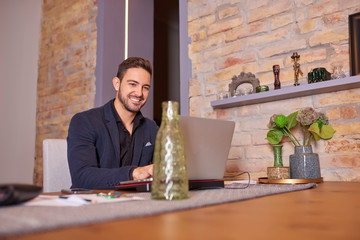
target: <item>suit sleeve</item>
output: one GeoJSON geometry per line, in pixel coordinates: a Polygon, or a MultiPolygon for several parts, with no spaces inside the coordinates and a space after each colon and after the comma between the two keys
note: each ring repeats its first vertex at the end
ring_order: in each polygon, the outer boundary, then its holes
{"type": "Polygon", "coordinates": [[[116,166],[116,163],[111,142],[102,140],[106,137],[106,128],[101,128],[101,124],[94,124],[88,116],[84,114],[76,114],[72,119],[69,126],[67,142],[68,144],[68,160],[72,183],[72,187],[77,187],[92,189],[110,189],[119,184],[120,181],[129,180],[129,176],[131,172],[136,166],[130,166],[122,167],[116,166]],[[98,151],[99,146],[103,151],[98,151]]]}

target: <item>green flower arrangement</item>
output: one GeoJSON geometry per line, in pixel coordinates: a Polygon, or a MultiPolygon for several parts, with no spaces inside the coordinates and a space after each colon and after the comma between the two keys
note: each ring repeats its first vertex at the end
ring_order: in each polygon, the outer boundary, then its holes
{"type": "Polygon", "coordinates": [[[288,116],[274,114],[270,119],[268,126],[269,130],[266,138],[271,144],[277,144],[281,142],[284,136],[288,137],[289,139],[295,146],[310,145],[313,138],[317,141],[321,139],[330,139],[334,135],[335,131],[329,124],[326,115],[320,112],[316,112],[312,107],[306,107],[288,115],[288,116]],[[299,124],[303,131],[303,140],[302,145],[295,136],[290,130],[298,125],[299,124]]]}

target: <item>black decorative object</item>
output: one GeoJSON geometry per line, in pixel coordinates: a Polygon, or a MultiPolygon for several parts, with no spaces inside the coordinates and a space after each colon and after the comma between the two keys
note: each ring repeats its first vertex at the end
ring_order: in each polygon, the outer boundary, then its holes
{"type": "Polygon", "coordinates": [[[360,75],[360,12],[350,15],[349,16],[349,35],[350,65],[350,76],[360,75]]]}
{"type": "Polygon", "coordinates": [[[313,69],[311,72],[308,73],[308,83],[312,83],[326,81],[331,79],[331,73],[329,73],[326,69],[326,68],[321,67],[313,69]]]}

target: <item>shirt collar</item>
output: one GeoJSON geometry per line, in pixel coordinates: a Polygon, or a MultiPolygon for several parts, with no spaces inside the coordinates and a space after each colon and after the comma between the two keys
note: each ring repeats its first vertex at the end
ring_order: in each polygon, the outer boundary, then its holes
{"type": "MultiPolygon", "coordinates": [[[[133,131],[140,125],[144,118],[141,112],[139,111],[138,111],[133,121],[133,131]]],[[[114,103],[115,99],[111,105],[112,111],[115,118],[116,122],[121,122],[122,124],[122,121],[120,117],[115,108],[114,103]]]]}

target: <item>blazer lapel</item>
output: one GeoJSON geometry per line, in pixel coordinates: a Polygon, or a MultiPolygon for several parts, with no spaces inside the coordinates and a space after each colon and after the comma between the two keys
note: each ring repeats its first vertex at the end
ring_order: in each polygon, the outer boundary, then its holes
{"type": "Polygon", "coordinates": [[[112,109],[110,104],[113,104],[113,100],[110,100],[105,106],[104,111],[104,115],[106,123],[107,128],[113,144],[113,148],[114,148],[117,166],[120,166],[120,150],[119,133],[116,121],[114,116],[113,115],[112,109]]]}

